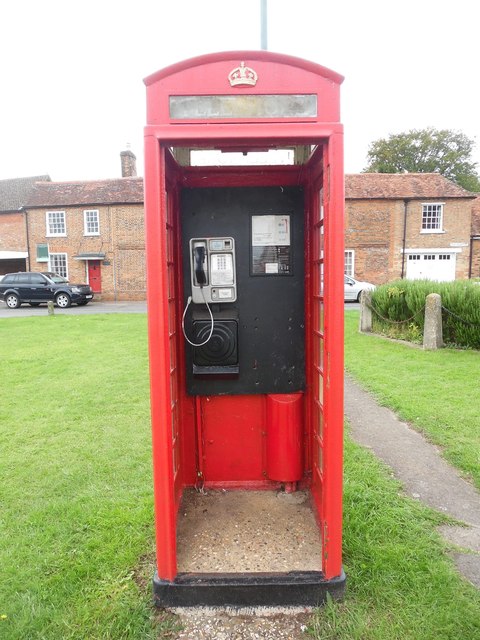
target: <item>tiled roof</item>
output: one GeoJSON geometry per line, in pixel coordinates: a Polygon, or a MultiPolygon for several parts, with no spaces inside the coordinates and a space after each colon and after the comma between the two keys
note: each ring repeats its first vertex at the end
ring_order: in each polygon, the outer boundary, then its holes
{"type": "Polygon", "coordinates": [[[0,212],[5,212],[18,211],[21,207],[26,205],[34,185],[38,181],[50,181],[49,175],[42,175],[40,176],[26,177],[0,180],[0,212]]]}
{"type": "Polygon", "coordinates": [[[430,199],[437,198],[472,198],[476,195],[464,189],[438,173],[411,173],[397,174],[375,173],[363,173],[359,174],[346,174],[345,179],[345,193],[346,199],[391,199],[426,198],[430,199]]]}
{"type": "MultiPolygon", "coordinates": [[[[475,198],[476,195],[466,190],[439,174],[432,173],[383,174],[377,173],[362,173],[358,174],[346,174],[345,179],[345,199],[402,199],[415,198],[419,199],[468,198],[475,198]]],[[[38,207],[54,207],[61,206],[144,203],[143,179],[138,177],[105,180],[76,182],[37,182],[34,187],[27,202],[22,203],[31,208],[38,207]]]]}
{"type": "Polygon", "coordinates": [[[51,182],[37,183],[27,204],[28,208],[85,205],[120,204],[144,203],[143,181],[140,177],[76,182],[51,182]]]}

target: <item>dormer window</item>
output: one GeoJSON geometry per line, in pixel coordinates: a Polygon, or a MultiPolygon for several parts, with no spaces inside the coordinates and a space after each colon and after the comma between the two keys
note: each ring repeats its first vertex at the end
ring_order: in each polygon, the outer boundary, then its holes
{"type": "Polygon", "coordinates": [[[421,233],[443,233],[443,203],[426,203],[422,205],[422,224],[421,233]]]}

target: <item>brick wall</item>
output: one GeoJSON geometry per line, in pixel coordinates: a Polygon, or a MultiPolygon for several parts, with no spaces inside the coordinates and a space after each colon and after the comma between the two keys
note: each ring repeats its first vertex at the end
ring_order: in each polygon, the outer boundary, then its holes
{"type": "Polygon", "coordinates": [[[144,210],[142,205],[128,205],[112,207],[113,232],[115,251],[115,259],[117,266],[117,273],[116,292],[118,300],[130,299],[141,300],[146,298],[145,238],[144,210]]]}
{"type": "Polygon", "coordinates": [[[480,239],[473,240],[472,253],[472,269],[471,273],[473,278],[480,278],[480,239]]]}
{"type": "Polygon", "coordinates": [[[377,284],[381,284],[391,279],[393,275],[393,260],[391,252],[397,232],[396,227],[396,217],[398,217],[399,206],[396,201],[370,200],[352,200],[346,202],[345,213],[345,249],[355,251],[354,277],[360,280],[365,280],[377,284]]]}
{"type": "Polygon", "coordinates": [[[471,235],[479,238],[477,239],[473,239],[472,244],[472,255],[471,274],[473,278],[480,278],[480,197],[478,197],[473,201],[472,208],[472,214],[471,235]]]}
{"type": "Polygon", "coordinates": [[[406,249],[451,248],[461,249],[456,255],[456,271],[455,275],[458,280],[468,278],[469,260],[469,251],[472,201],[465,199],[438,199],[434,200],[413,201],[408,204],[406,244],[406,249]],[[443,233],[422,233],[422,204],[427,202],[443,202],[443,233]]]}
{"type": "MultiPolygon", "coordinates": [[[[360,280],[365,280],[378,285],[401,277],[402,267],[405,202],[401,200],[366,200],[347,200],[345,211],[345,249],[355,251],[354,277],[360,280]]],[[[456,255],[456,279],[468,278],[469,258],[470,224],[472,200],[460,199],[409,200],[407,206],[406,249],[422,249],[455,248],[461,250],[456,255]],[[429,202],[444,202],[443,233],[422,233],[422,204],[429,202]]],[[[404,270],[406,274],[406,264],[404,270]]]]}
{"type": "Polygon", "coordinates": [[[2,212],[0,215],[0,251],[26,251],[27,244],[26,237],[26,230],[24,214],[21,212],[6,213],[2,212]]]}

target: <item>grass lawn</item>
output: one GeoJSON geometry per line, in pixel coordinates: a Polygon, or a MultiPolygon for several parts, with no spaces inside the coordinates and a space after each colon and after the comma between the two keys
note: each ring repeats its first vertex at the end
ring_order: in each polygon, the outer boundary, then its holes
{"type": "Polygon", "coordinates": [[[389,341],[375,336],[358,333],[358,312],[350,311],[346,314],[346,346],[345,357],[346,369],[366,388],[373,392],[380,403],[390,407],[404,420],[409,422],[426,435],[429,440],[441,446],[446,459],[472,480],[480,490],[480,351],[443,349],[435,351],[424,351],[420,348],[413,348],[404,343],[389,341]]]}
{"type": "Polygon", "coordinates": [[[0,322],[2,399],[0,403],[0,616],[0,637],[11,639],[156,638],[147,591],[140,592],[135,573],[141,558],[153,551],[153,519],[146,335],[145,315],[104,315],[9,319],[0,322]]]}
{"type": "MultiPolygon", "coordinates": [[[[155,616],[150,605],[150,581],[153,574],[153,510],[145,316],[116,314],[97,316],[58,316],[0,320],[0,374],[2,382],[0,412],[0,637],[9,640],[144,640],[173,638],[174,619],[155,616]]],[[[480,639],[480,594],[457,576],[434,529],[440,518],[400,494],[399,487],[372,455],[347,441],[345,491],[345,566],[349,582],[345,601],[324,607],[312,619],[310,634],[317,639],[437,640],[480,639]]]]}

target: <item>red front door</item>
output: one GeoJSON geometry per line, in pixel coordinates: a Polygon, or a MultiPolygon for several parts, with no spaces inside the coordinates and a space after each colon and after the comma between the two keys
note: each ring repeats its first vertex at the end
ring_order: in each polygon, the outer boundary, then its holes
{"type": "Polygon", "coordinates": [[[88,261],[88,281],[94,293],[101,293],[101,265],[100,260],[88,261]]]}

